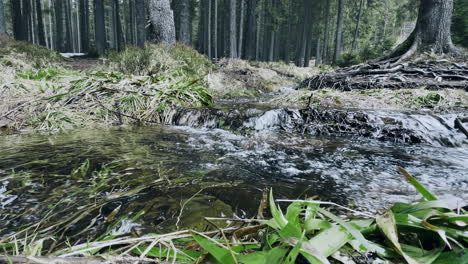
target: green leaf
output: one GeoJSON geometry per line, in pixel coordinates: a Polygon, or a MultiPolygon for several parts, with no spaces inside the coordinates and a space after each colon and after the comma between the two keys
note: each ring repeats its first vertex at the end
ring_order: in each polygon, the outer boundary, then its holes
{"type": "Polygon", "coordinates": [[[309,243],[314,246],[319,253],[324,256],[327,257],[331,256],[334,253],[339,250],[347,243],[353,239],[353,237],[343,226],[337,225],[333,225],[332,227],[321,232],[308,241],[309,243]]]}
{"type": "Polygon", "coordinates": [[[426,199],[430,201],[438,200],[438,198],[433,194],[429,191],[413,177],[404,169],[403,168],[399,168],[399,170],[405,177],[408,182],[413,185],[420,194],[426,199]]]}
{"type": "Polygon", "coordinates": [[[227,249],[220,247],[213,241],[200,235],[192,234],[192,237],[199,243],[201,247],[207,251],[218,261],[223,264],[235,264],[236,262],[233,258],[230,251],[227,249]]]}
{"type": "Polygon", "coordinates": [[[440,243],[439,247],[433,250],[429,251],[419,248],[399,243],[398,233],[395,218],[392,211],[388,210],[385,214],[377,218],[377,223],[379,227],[387,238],[392,244],[396,251],[410,264],[429,264],[433,262],[440,254],[445,247],[445,243],[440,243]]]}
{"type": "Polygon", "coordinates": [[[344,221],[344,220],[337,216],[331,213],[324,209],[320,208],[316,209],[322,214],[336,222],[341,225],[356,239],[369,251],[375,252],[373,251],[377,250],[371,245],[367,239],[365,239],[361,232],[355,227],[349,223],[344,221]]]}
{"type": "Polygon", "coordinates": [[[460,250],[442,253],[433,263],[434,264],[468,264],[468,249],[465,248],[460,250]]]}
{"type": "Polygon", "coordinates": [[[247,255],[243,255],[238,257],[238,259],[241,263],[246,264],[267,264],[282,263],[282,261],[289,250],[285,248],[277,247],[267,251],[254,252],[247,255]]]}
{"type": "Polygon", "coordinates": [[[268,225],[275,229],[279,229],[284,228],[287,224],[288,222],[281,210],[276,204],[274,199],[273,196],[272,190],[270,190],[270,199],[269,197],[270,210],[273,218],[268,221],[267,222],[268,225]]]}

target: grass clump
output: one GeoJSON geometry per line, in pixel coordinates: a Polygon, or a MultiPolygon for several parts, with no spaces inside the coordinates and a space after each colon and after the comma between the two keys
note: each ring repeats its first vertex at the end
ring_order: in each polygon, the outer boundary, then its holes
{"type": "Polygon", "coordinates": [[[64,59],[58,52],[49,50],[49,49],[26,42],[20,41],[0,40],[0,65],[8,67],[41,69],[47,67],[53,66],[64,62],[64,59]]]}
{"type": "Polygon", "coordinates": [[[207,89],[208,85],[206,75],[214,67],[211,62],[191,48],[181,45],[176,45],[170,49],[157,45],[149,44],[143,49],[131,47],[120,53],[114,53],[104,60],[104,64],[86,72],[79,72],[67,69],[60,63],[63,59],[58,53],[23,42],[7,41],[5,48],[1,49],[1,63],[11,62],[11,66],[0,68],[0,75],[4,77],[4,83],[0,85],[0,92],[4,95],[0,100],[0,127],[6,123],[8,128],[17,129],[28,127],[38,130],[59,130],[80,126],[127,124],[149,124],[162,122],[161,117],[165,111],[177,106],[195,107],[211,105],[212,101],[211,95],[207,89]],[[27,56],[33,56],[36,61],[31,64],[27,56]]]}
{"type": "Polygon", "coordinates": [[[168,75],[184,75],[188,76],[199,75],[207,75],[215,66],[205,57],[192,48],[181,44],[175,45],[168,49],[162,45],[148,44],[143,48],[129,47],[119,53],[114,53],[110,54],[105,63],[106,67],[105,69],[111,71],[116,71],[130,75],[155,75],[159,76],[168,75]]]}

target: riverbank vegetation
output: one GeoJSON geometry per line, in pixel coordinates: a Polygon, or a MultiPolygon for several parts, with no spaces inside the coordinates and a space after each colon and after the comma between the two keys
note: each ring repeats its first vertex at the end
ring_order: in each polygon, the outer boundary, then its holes
{"type": "MultiPolygon", "coordinates": [[[[129,215],[120,215],[118,206],[109,211],[103,208],[123,198],[133,196],[150,187],[150,185],[135,186],[125,192],[113,191],[105,192],[107,180],[115,181],[115,175],[121,174],[112,171],[112,163],[96,171],[90,172],[90,163],[86,162],[72,171],[71,179],[93,179],[93,188],[77,189],[69,194],[66,199],[51,203],[50,210],[35,224],[19,228],[0,240],[0,247],[3,253],[2,262],[10,258],[16,261],[60,261],[67,264],[77,260],[83,263],[101,263],[105,260],[123,263],[243,263],[247,264],[278,263],[358,263],[425,263],[429,264],[464,263],[468,261],[466,225],[468,225],[468,213],[458,205],[439,199],[405,171],[400,169],[405,178],[421,195],[421,199],[413,203],[396,203],[376,216],[328,202],[311,199],[301,200],[274,200],[272,191],[264,194],[256,216],[252,219],[236,218],[205,218],[209,226],[208,230],[187,230],[158,234],[130,235],[132,227],[142,215],[148,213],[146,207],[129,215]],[[89,197],[88,202],[96,201],[65,217],[57,220],[63,210],[67,210],[66,203],[83,202],[82,197],[89,197]],[[99,230],[98,234],[90,235],[90,230],[99,230]],[[268,208],[270,217],[266,217],[264,210],[268,208]],[[89,233],[87,242],[82,238],[89,233]],[[78,230],[76,226],[87,226],[78,230]],[[92,178],[87,177],[89,173],[93,174],[92,178]],[[285,214],[281,208],[286,208],[285,214]]],[[[164,188],[175,188],[184,185],[183,181],[171,178],[163,169],[159,178],[150,184],[164,188]]],[[[176,228],[185,207],[195,201],[200,191],[184,202],[177,217],[176,228]]],[[[28,179],[27,172],[14,175],[16,181],[20,178],[28,179]]],[[[204,188],[210,188],[208,183],[204,188]]]]}
{"type": "Polygon", "coordinates": [[[160,123],[160,116],[168,107],[183,106],[189,107],[206,106],[212,104],[212,97],[207,89],[207,76],[210,70],[215,67],[210,61],[190,48],[182,45],[176,45],[169,49],[162,46],[150,45],[143,49],[137,48],[130,48],[118,54],[113,54],[86,71],[80,72],[68,67],[67,60],[55,52],[23,42],[5,41],[1,50],[1,75],[4,81],[0,87],[2,95],[1,103],[2,113],[0,119],[4,126],[15,129],[30,127],[39,130],[54,130],[94,124],[160,123]]]}

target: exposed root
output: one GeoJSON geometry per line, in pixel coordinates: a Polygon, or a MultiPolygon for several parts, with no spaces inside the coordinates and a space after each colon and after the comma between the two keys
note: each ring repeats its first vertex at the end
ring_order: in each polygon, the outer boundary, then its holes
{"type": "Polygon", "coordinates": [[[447,88],[462,89],[468,91],[468,66],[466,62],[458,63],[448,61],[444,59],[435,61],[429,61],[421,62],[422,58],[418,58],[419,62],[401,62],[414,55],[417,49],[417,45],[412,47],[393,64],[392,59],[376,63],[372,63],[346,68],[336,72],[318,75],[303,81],[298,88],[305,88],[314,90],[324,88],[328,88],[347,91],[352,90],[374,89],[381,88],[395,89],[412,88],[443,89],[447,88]]]}

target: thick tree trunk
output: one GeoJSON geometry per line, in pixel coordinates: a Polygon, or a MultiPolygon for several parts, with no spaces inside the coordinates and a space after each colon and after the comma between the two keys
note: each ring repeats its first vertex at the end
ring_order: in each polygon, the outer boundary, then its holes
{"type": "Polygon", "coordinates": [[[445,54],[460,55],[464,53],[455,47],[451,38],[451,25],[453,10],[453,0],[421,0],[416,27],[408,39],[399,46],[389,55],[384,57],[383,59],[397,59],[396,64],[408,58],[417,53],[428,52],[438,54],[445,54]]]}
{"type": "Polygon", "coordinates": [[[21,8],[21,2],[17,0],[10,0],[10,4],[12,17],[13,30],[14,38],[17,40],[25,40],[23,21],[22,17],[21,8]]]}
{"type": "Polygon", "coordinates": [[[65,46],[64,40],[63,23],[64,19],[62,18],[64,17],[63,10],[63,1],[61,0],[55,0],[54,3],[55,11],[55,15],[56,35],[56,49],[59,51],[64,52],[65,50],[64,46],[65,46]]]}
{"type": "Polygon", "coordinates": [[[178,34],[179,32],[178,40],[187,45],[190,45],[191,36],[190,27],[191,20],[190,19],[190,0],[180,0],[180,9],[179,30],[178,34]]]}
{"type": "Polygon", "coordinates": [[[296,57],[296,66],[300,67],[304,67],[305,57],[307,45],[307,30],[309,26],[308,19],[309,16],[308,11],[310,11],[306,7],[308,4],[308,0],[303,0],[303,11],[302,20],[303,22],[301,26],[301,34],[297,41],[299,41],[297,47],[298,47],[296,57]]]}
{"type": "Polygon", "coordinates": [[[25,39],[23,39],[31,42],[32,41],[32,37],[31,32],[32,32],[31,27],[31,8],[30,1],[28,0],[22,0],[22,12],[23,26],[25,33],[25,39]]]}
{"type": "Polygon", "coordinates": [[[337,22],[336,33],[335,42],[335,46],[334,57],[333,62],[336,63],[338,59],[341,55],[342,47],[342,40],[343,20],[343,16],[344,0],[338,0],[337,22]]]}
{"type": "MultiPolygon", "coordinates": [[[[41,0],[35,0],[36,9],[37,17],[38,36],[39,44],[43,46],[46,46],[45,34],[43,17],[42,13],[42,9],[41,0]]],[[[1,33],[1,29],[0,31],[1,33]]]]}
{"type": "Polygon", "coordinates": [[[82,52],[88,52],[89,48],[89,4],[88,0],[80,0],[79,5],[79,9],[80,17],[79,22],[80,20],[80,37],[82,52]]]}
{"type": "Polygon", "coordinates": [[[235,0],[231,0],[229,1],[230,5],[230,21],[229,25],[230,31],[229,29],[230,34],[229,43],[230,43],[229,48],[229,57],[232,58],[237,58],[237,43],[236,39],[237,33],[237,16],[236,18],[237,1],[235,0]]]}
{"type": "Polygon", "coordinates": [[[65,14],[65,19],[66,31],[65,29],[66,35],[66,41],[67,45],[66,47],[66,51],[73,52],[74,52],[73,41],[73,33],[71,15],[71,7],[70,0],[65,0],[65,10],[64,8],[65,14]]]}
{"type": "Polygon", "coordinates": [[[162,43],[167,46],[171,46],[176,42],[175,33],[175,26],[174,21],[173,10],[171,9],[170,0],[150,0],[149,4],[149,8],[150,18],[155,31],[155,41],[158,43],[162,43]]]}
{"type": "Polygon", "coordinates": [[[115,26],[116,45],[116,49],[119,51],[121,51],[123,49],[124,45],[123,32],[120,14],[120,7],[119,0],[114,0],[114,11],[115,9],[114,18],[115,22],[114,26],[115,26]]]}
{"type": "Polygon", "coordinates": [[[145,0],[135,0],[135,8],[136,28],[136,43],[138,47],[144,47],[146,39],[146,25],[145,4],[145,0]]]}
{"type": "Polygon", "coordinates": [[[94,6],[95,33],[96,49],[99,55],[104,55],[106,51],[106,41],[105,22],[104,1],[105,0],[94,0],[94,6]]]}
{"type": "Polygon", "coordinates": [[[256,0],[250,0],[252,1],[248,1],[248,17],[247,26],[248,24],[247,31],[246,46],[247,50],[246,51],[246,55],[247,59],[251,60],[255,58],[255,54],[256,34],[256,4],[256,0]]]}
{"type": "Polygon", "coordinates": [[[3,0],[0,0],[0,38],[4,35],[6,35],[6,27],[4,11],[4,7],[3,0]]]}
{"type": "Polygon", "coordinates": [[[358,40],[360,24],[363,11],[364,1],[365,0],[360,0],[360,5],[357,19],[356,26],[353,36],[352,49],[355,53],[357,49],[357,40],[358,40]]]}

